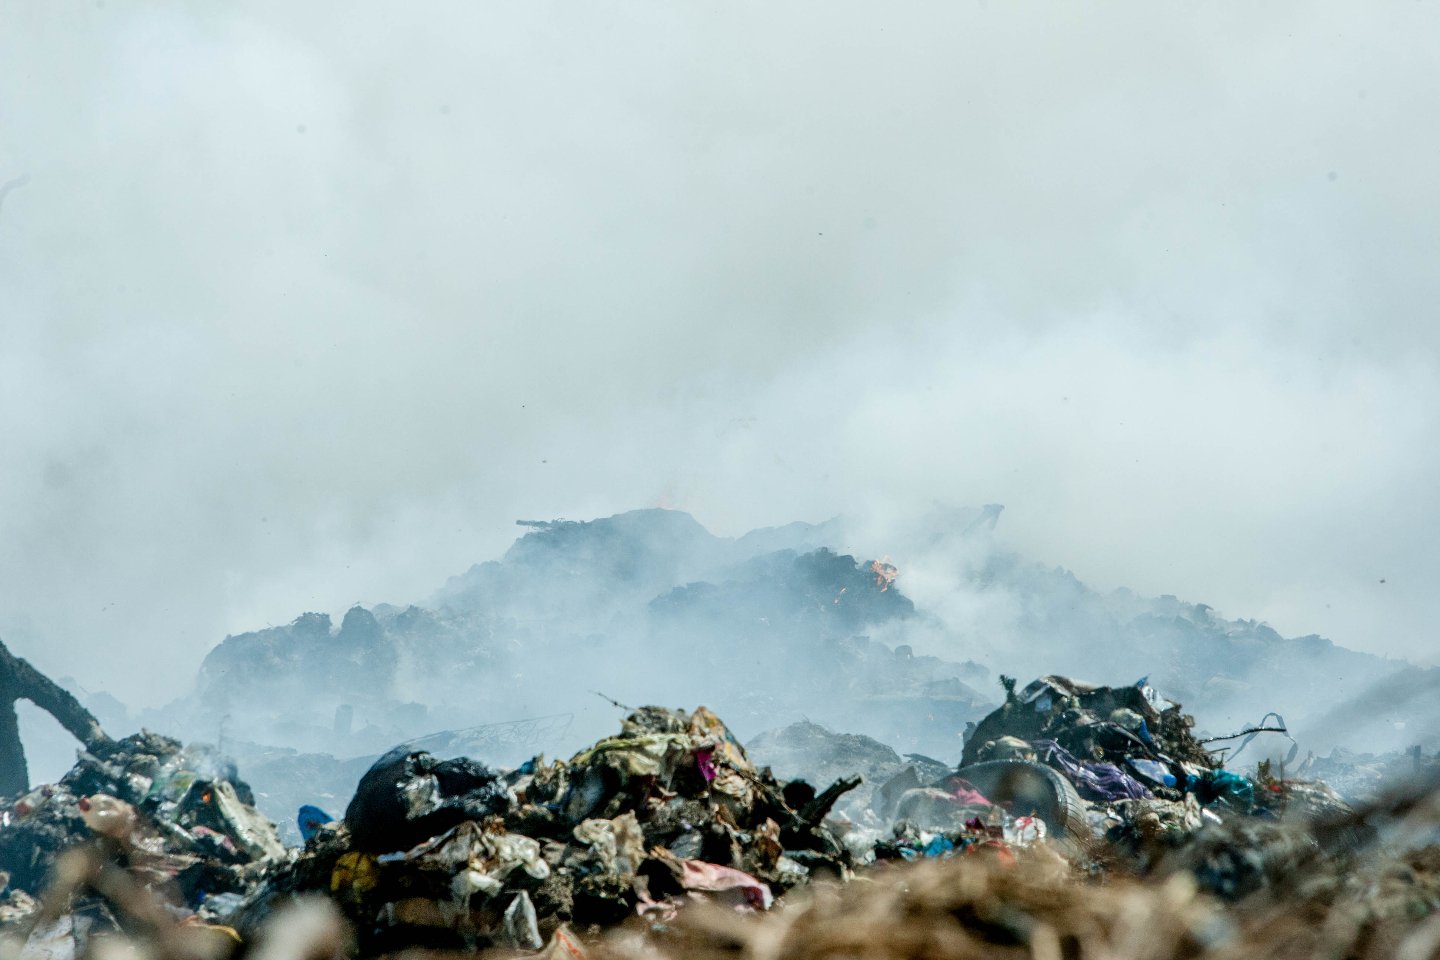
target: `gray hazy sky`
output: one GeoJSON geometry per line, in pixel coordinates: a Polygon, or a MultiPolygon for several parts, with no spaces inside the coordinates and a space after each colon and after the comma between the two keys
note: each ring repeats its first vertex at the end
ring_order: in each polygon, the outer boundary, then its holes
{"type": "Polygon", "coordinates": [[[1174,594],[1364,649],[1434,661],[1440,654],[1440,324],[1437,7],[1431,2],[1116,3],[300,3],[0,2],[0,183],[25,175],[0,206],[0,636],[45,667],[145,704],[176,695],[220,636],[351,603],[412,600],[509,544],[515,517],[587,517],[650,504],[684,507],[720,534],[787,520],[1003,501],[1008,542],[1100,586],[1174,594]]]}

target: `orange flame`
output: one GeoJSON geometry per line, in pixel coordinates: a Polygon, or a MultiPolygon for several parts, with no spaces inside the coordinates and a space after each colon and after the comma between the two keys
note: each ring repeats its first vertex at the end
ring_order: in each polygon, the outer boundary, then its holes
{"type": "Polygon", "coordinates": [[[875,583],[881,592],[886,592],[899,576],[898,568],[890,562],[888,556],[884,560],[873,560],[869,568],[874,575],[875,583]]]}

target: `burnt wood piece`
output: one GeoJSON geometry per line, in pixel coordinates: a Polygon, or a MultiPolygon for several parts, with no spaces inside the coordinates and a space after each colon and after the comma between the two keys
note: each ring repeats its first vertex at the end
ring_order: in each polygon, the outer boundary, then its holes
{"type": "Polygon", "coordinates": [[[0,797],[15,796],[29,790],[29,775],[15,707],[17,699],[28,700],[48,713],[91,752],[99,756],[108,754],[114,743],[105,733],[96,719],[75,697],[52,681],[24,659],[16,656],[0,640],[0,797]]]}

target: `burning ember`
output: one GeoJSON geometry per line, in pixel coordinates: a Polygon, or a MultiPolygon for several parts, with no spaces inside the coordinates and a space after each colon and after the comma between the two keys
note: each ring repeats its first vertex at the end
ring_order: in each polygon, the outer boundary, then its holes
{"type": "Polygon", "coordinates": [[[889,587],[897,578],[899,574],[897,567],[888,561],[888,557],[883,560],[875,560],[871,562],[870,569],[875,579],[876,586],[883,592],[887,591],[889,587]]]}

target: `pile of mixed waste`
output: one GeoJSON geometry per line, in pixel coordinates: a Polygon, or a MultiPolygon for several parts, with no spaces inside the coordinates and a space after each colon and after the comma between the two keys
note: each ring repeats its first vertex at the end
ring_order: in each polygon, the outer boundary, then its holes
{"type": "MultiPolygon", "coordinates": [[[[1018,691],[1006,677],[1006,701],[969,732],[960,768],[938,781],[923,785],[909,768],[876,791],[876,814],[898,817],[897,833],[921,828],[919,840],[931,849],[946,849],[946,829],[964,839],[956,824],[970,821],[989,803],[1007,811],[1008,835],[1017,835],[1013,814],[1028,813],[1073,862],[1095,869],[1148,873],[1183,850],[1195,856],[1209,839],[1238,830],[1250,830],[1245,856],[1195,868],[1196,879],[1211,893],[1232,898],[1252,891],[1262,883],[1266,858],[1279,855],[1257,838],[1284,821],[1311,825],[1343,821],[1352,808],[1323,782],[1276,776],[1269,763],[1259,763],[1253,778],[1221,767],[1193,732],[1194,720],[1142,680],[1131,686],[1105,687],[1049,675],[1018,691]]],[[[878,857],[888,848],[883,842],[876,847],[878,857]]]]}
{"type": "Polygon", "coordinates": [[[58,914],[34,899],[68,847],[95,854],[95,862],[118,866],[171,917],[224,930],[239,942],[261,928],[276,907],[305,893],[327,894],[344,913],[363,952],[376,954],[413,945],[437,949],[538,948],[566,928],[594,931],[632,917],[667,918],[688,901],[703,897],[754,910],[768,908],[776,896],[817,876],[848,878],[853,857],[823,821],[837,800],[860,781],[846,778],[819,792],[804,782],[782,783],[753,763],[714,713],[643,708],[626,717],[620,732],[564,762],[533,761],[513,771],[495,771],[470,758],[439,760],[427,753],[396,751],[382,758],[364,775],[343,818],[335,822],[315,807],[301,812],[306,849],[287,851],[249,802],[248,790],[233,773],[196,772],[196,758],[169,739],[146,733],[122,742],[104,759],[87,753],[62,783],[37,789],[7,806],[0,855],[12,868],[11,889],[0,913],[0,930],[39,943],[59,938],[81,953],[90,938],[111,931],[137,932],[100,885],[94,864],[58,914]]]}
{"type": "Polygon", "coordinates": [[[0,931],[22,931],[37,945],[63,941],[79,951],[93,938],[127,930],[124,907],[91,883],[61,902],[41,903],[57,876],[78,870],[97,877],[103,869],[113,879],[123,874],[132,887],[143,888],[167,916],[212,919],[233,907],[290,856],[271,824],[255,811],[250,789],[227,763],[208,748],[186,748],[173,739],[146,732],[117,741],[107,741],[102,755],[83,749],[74,768],[59,783],[43,785],[0,804],[0,858],[5,884],[0,905],[0,931]]]}
{"type": "Polygon", "coordinates": [[[404,946],[538,948],[563,928],[598,929],[634,917],[663,918],[697,895],[763,910],[777,895],[820,874],[841,879],[850,873],[851,855],[823,822],[831,806],[859,780],[841,780],[819,793],[805,783],[780,783],[766,770],[757,770],[718,717],[703,707],[691,713],[650,707],[630,713],[617,736],[602,740],[565,762],[533,761],[511,772],[494,771],[471,759],[438,760],[424,752],[395,752],[379,760],[363,777],[342,821],[319,829],[302,854],[251,901],[258,904],[275,894],[325,889],[353,920],[362,949],[382,952],[404,946]]]}
{"type": "Polygon", "coordinates": [[[1282,776],[1263,762],[1249,777],[1223,768],[1180,709],[1145,683],[1105,688],[1051,675],[1019,690],[1007,679],[1005,702],[970,731],[957,768],[915,754],[903,759],[874,742],[799,724],[760,742],[765,754],[799,765],[806,751],[835,754],[807,765],[836,779],[823,790],[759,766],[714,713],[647,707],[629,712],[617,733],[562,761],[533,760],[511,771],[401,747],[366,771],[342,817],[302,808],[303,849],[284,848],[233,769],[209,752],[146,733],[82,755],[70,775],[0,806],[0,865],[10,872],[0,911],[0,947],[27,957],[91,957],[117,934],[145,944],[151,957],[214,960],[245,954],[316,956],[378,956],[410,950],[613,956],[1226,956],[1431,956],[1440,946],[1440,792],[1427,782],[1353,808],[1321,782],[1282,776]],[[875,778],[862,792],[840,758],[856,760],[875,778]]]}

